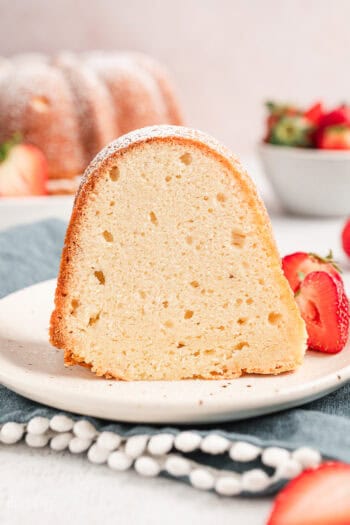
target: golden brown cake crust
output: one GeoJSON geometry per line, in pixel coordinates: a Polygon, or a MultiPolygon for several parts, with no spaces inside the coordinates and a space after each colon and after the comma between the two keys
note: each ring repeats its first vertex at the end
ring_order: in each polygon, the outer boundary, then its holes
{"type": "MultiPolygon", "coordinates": [[[[157,142],[173,144],[179,144],[184,146],[193,145],[201,150],[207,155],[214,156],[216,160],[229,170],[239,183],[245,195],[248,204],[254,211],[256,226],[259,230],[262,241],[271,254],[270,266],[278,269],[278,279],[276,283],[285,299],[296,321],[295,331],[300,335],[300,340],[306,339],[305,328],[287,282],[280,269],[281,266],[270,223],[265,207],[257,193],[255,187],[237,159],[228,150],[213,139],[203,133],[182,127],[174,126],[153,126],[132,132],[118,139],[102,150],[91,163],[85,173],[76,196],[71,218],[67,231],[61,261],[55,298],[55,309],[52,314],[50,328],[50,340],[53,345],[65,351],[65,361],[67,365],[77,364],[91,367],[92,363],[84,363],[80,357],[74,354],[74,349],[70,348],[62,329],[62,319],[64,315],[66,299],[69,291],[69,281],[72,270],[70,262],[79,249],[78,240],[80,228],[84,221],[84,210],[89,196],[94,190],[96,183],[106,170],[112,168],[116,160],[126,152],[143,144],[157,142]]],[[[254,369],[250,369],[248,373],[276,374],[296,368],[303,360],[299,359],[283,360],[283,362],[276,362],[273,368],[267,369],[258,366],[254,369]]],[[[242,369],[225,373],[214,379],[234,378],[246,372],[242,369]]],[[[97,375],[110,377],[114,375],[95,368],[94,371],[97,375]]],[[[115,379],[124,379],[114,373],[115,379]]]]}

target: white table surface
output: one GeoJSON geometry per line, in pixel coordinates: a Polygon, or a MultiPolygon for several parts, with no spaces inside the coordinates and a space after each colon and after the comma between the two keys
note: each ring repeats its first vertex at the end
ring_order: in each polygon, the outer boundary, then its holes
{"type": "MultiPolygon", "coordinates": [[[[211,493],[201,492],[181,483],[161,478],[153,479],[143,479],[134,472],[116,473],[103,466],[91,465],[83,455],[73,457],[69,452],[55,453],[48,449],[38,450],[30,449],[23,444],[12,446],[0,446],[0,524],[13,525],[28,523],[55,525],[115,523],[122,525],[167,524],[224,524],[264,525],[271,506],[271,499],[221,498],[211,493]]],[[[348,264],[342,255],[339,241],[342,220],[324,220],[289,217],[274,213],[278,209],[269,189],[259,172],[254,176],[271,213],[276,238],[281,253],[297,250],[317,251],[325,254],[331,247],[343,264],[348,264]]],[[[49,202],[20,204],[0,202],[0,229],[10,225],[51,216],[68,217],[71,200],[55,198],[49,202]]]]}

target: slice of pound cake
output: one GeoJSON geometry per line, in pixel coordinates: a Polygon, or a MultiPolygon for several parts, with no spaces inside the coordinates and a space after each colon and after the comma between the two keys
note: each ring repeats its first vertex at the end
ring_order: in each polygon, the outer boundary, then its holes
{"type": "Polygon", "coordinates": [[[306,346],[306,333],[289,285],[282,273],[280,259],[273,239],[269,218],[252,182],[234,157],[214,140],[199,132],[180,127],[158,126],[138,130],[122,137],[103,150],[88,167],[76,198],[63,252],[51,325],[51,343],[65,352],[65,363],[88,365],[97,375],[124,380],[161,380],[234,378],[244,373],[274,374],[295,369],[302,361],[306,346]]]}

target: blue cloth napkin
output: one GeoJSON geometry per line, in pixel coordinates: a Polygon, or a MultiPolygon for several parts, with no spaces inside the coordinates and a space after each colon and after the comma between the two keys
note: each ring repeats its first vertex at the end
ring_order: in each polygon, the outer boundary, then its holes
{"type": "MultiPolygon", "coordinates": [[[[241,421],[212,425],[197,425],[192,429],[204,436],[214,432],[233,441],[245,441],[260,447],[278,446],[291,450],[304,446],[312,447],[318,450],[324,458],[330,458],[350,462],[350,383],[337,391],[323,398],[300,407],[269,415],[241,421]]],[[[65,223],[55,219],[51,219],[33,224],[15,227],[0,233],[0,297],[30,285],[56,276],[66,227],[65,223]]],[[[0,385],[0,424],[10,421],[25,422],[38,415],[51,417],[59,411],[23,398],[0,385]]],[[[165,432],[175,434],[185,429],[180,427],[165,427],[115,423],[86,417],[100,430],[112,430],[124,436],[130,436],[138,434],[157,434],[165,432]]],[[[191,454],[191,459],[219,469],[242,470],[247,465],[235,464],[226,454],[210,455],[198,451],[191,454]]],[[[278,486],[271,486],[267,492],[275,491],[278,486]]],[[[82,417],[77,415],[71,417],[82,417]]]]}

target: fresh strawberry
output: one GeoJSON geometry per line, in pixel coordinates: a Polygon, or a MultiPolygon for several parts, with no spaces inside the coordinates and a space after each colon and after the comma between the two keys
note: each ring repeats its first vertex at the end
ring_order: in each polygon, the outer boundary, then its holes
{"type": "Polygon", "coordinates": [[[345,224],[342,231],[342,246],[345,253],[350,257],[350,218],[345,224]]]}
{"type": "Polygon", "coordinates": [[[330,126],[345,125],[347,124],[350,125],[350,106],[343,105],[333,110],[324,114],[320,120],[319,125],[320,128],[325,128],[330,126]]]}
{"type": "Polygon", "coordinates": [[[267,525],[350,525],[350,465],[338,462],[327,462],[315,469],[307,469],[287,485],[276,498],[267,525]]]}
{"type": "Polygon", "coordinates": [[[337,279],[341,279],[339,268],[333,259],[332,251],[324,258],[314,253],[298,252],[283,257],[282,262],[282,267],[285,275],[294,293],[298,290],[302,280],[311,272],[316,271],[324,271],[329,273],[337,279]]]}
{"type": "Polygon", "coordinates": [[[349,304],[342,281],[323,271],[316,271],[308,274],[302,282],[296,295],[296,300],[300,309],[301,315],[305,322],[308,335],[308,345],[310,349],[316,350],[327,353],[338,353],[343,349],[347,341],[349,332],[349,304]]]}
{"type": "Polygon", "coordinates": [[[0,197],[17,196],[43,195],[47,193],[47,162],[42,152],[36,146],[29,144],[19,143],[17,136],[14,139],[0,145],[0,197]]]}
{"type": "Polygon", "coordinates": [[[322,102],[318,102],[313,105],[307,110],[305,111],[304,116],[307,120],[311,122],[313,125],[318,126],[324,114],[324,111],[322,102]]]}
{"type": "Polygon", "coordinates": [[[320,149],[341,150],[350,150],[350,124],[341,124],[327,127],[318,132],[317,139],[317,144],[320,149]]]}

